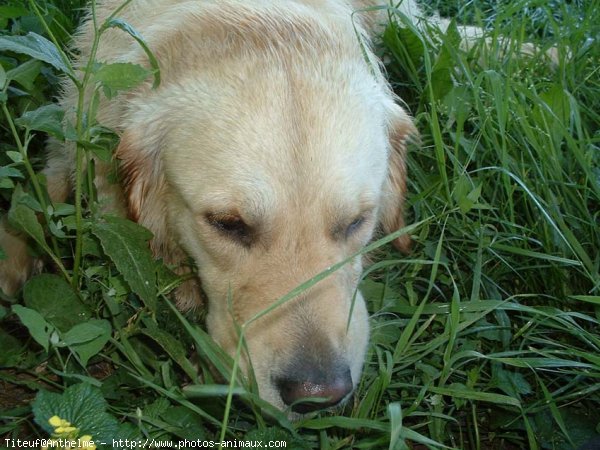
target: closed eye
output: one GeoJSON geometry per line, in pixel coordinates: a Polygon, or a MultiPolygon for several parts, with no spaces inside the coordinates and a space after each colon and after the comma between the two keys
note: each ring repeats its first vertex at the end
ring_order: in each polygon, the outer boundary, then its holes
{"type": "Polygon", "coordinates": [[[206,217],[207,222],[216,230],[227,237],[248,247],[253,241],[253,228],[246,223],[239,215],[227,213],[208,213],[206,217]]]}
{"type": "Polygon", "coordinates": [[[361,226],[363,225],[365,221],[365,215],[361,215],[357,217],[348,225],[347,226],[345,232],[345,237],[348,238],[360,230],[361,226]]]}

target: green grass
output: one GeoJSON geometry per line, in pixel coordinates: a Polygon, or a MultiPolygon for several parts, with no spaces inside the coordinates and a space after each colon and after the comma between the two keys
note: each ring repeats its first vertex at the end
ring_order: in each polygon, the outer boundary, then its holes
{"type": "MultiPolygon", "coordinates": [[[[415,118],[421,137],[410,150],[408,212],[415,244],[410,256],[399,255],[386,245],[375,245],[362,285],[372,316],[372,336],[363,378],[353,401],[342,411],[321,413],[293,423],[257,398],[250,385],[240,380],[234,397],[227,381],[235,364],[214,345],[192,317],[182,317],[165,298],[178,280],[143,253],[138,258],[146,262],[145,275],[157,271],[156,284],[148,291],[136,284],[135,274],[107,244],[115,232],[131,224],[103,220],[93,206],[94,191],[85,183],[77,204],[43,213],[47,239],[33,231],[36,252],[49,253],[64,264],[68,279],[46,274],[33,280],[18,298],[3,298],[0,307],[0,448],[5,438],[46,437],[53,430],[44,420],[57,409],[84,431],[94,416],[114,438],[286,440],[289,448],[343,449],[348,448],[573,449],[600,432],[600,272],[600,44],[600,4],[595,2],[480,1],[456,4],[441,0],[434,7],[486,28],[491,37],[510,36],[510,43],[461,49],[455,33],[418,35],[390,10],[392,23],[383,36],[381,48],[391,83],[415,118]],[[544,51],[554,46],[560,55],[553,68],[542,54],[530,57],[518,54],[519,43],[532,40],[544,51]],[[77,329],[78,318],[58,312],[66,303],[84,316],[86,329],[77,329]],[[68,261],[80,251],[75,280],[68,261]],[[57,311],[45,309],[42,299],[53,298],[57,311]]],[[[43,167],[43,130],[54,116],[35,122],[16,119],[50,101],[57,86],[57,71],[22,54],[0,52],[0,62],[6,72],[26,64],[27,71],[5,88],[0,99],[7,112],[0,120],[1,197],[7,210],[12,206],[13,220],[31,232],[39,203],[44,201],[44,180],[37,182],[42,199],[26,193],[35,188],[26,171],[43,167]],[[17,120],[16,136],[8,126],[17,120]]],[[[64,44],[81,12],[47,0],[40,9],[50,26],[46,30],[29,6],[0,22],[4,36],[36,32],[64,44]]],[[[143,231],[127,228],[132,240],[122,244],[143,252],[147,237],[143,231]]],[[[79,137],[85,144],[111,138],[82,126],[79,137]]],[[[101,150],[82,143],[82,155],[101,150]]]]}

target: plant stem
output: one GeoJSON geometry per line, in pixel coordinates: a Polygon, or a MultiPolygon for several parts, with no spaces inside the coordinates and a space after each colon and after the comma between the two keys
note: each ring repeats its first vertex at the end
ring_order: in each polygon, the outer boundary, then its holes
{"type": "MultiPolygon", "coordinates": [[[[45,222],[49,223],[51,219],[48,212],[48,204],[46,198],[33,168],[27,154],[27,144],[23,144],[16,129],[10,113],[5,103],[2,103],[2,111],[8,123],[19,153],[22,158],[22,162],[25,167],[37,198],[40,204],[45,222]]],[[[48,247],[47,251],[49,255],[57,265],[66,278],[70,279],[66,270],[59,257],[59,248],[55,237],[50,233],[50,239],[52,244],[52,248],[48,247]]]]}
{"type": "Polygon", "coordinates": [[[82,187],[83,179],[83,164],[85,153],[85,149],[81,143],[84,134],[89,133],[89,128],[93,119],[89,116],[84,122],[84,108],[86,101],[86,93],[92,72],[92,68],[100,37],[96,21],[95,1],[91,2],[92,21],[94,29],[94,38],[86,66],[83,75],[83,79],[78,86],[78,99],[76,121],[77,140],[76,151],[75,184],[75,209],[76,231],[76,240],[72,283],[75,288],[79,281],[79,274],[82,255],[83,233],[83,209],[82,205],[83,197],[82,187]]]}

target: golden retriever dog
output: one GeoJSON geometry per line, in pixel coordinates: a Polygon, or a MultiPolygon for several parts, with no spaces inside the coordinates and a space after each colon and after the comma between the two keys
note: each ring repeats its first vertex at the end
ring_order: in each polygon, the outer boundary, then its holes
{"type": "MultiPolygon", "coordinates": [[[[130,217],[153,232],[152,248],[156,256],[178,268],[189,256],[194,260],[208,307],[207,328],[214,340],[233,356],[239,338],[236,328],[305,281],[359,251],[371,238],[379,225],[386,234],[404,227],[402,208],[405,186],[405,143],[415,131],[410,116],[397,102],[369,45],[369,34],[378,21],[377,12],[353,13],[377,2],[332,0],[248,1],[134,0],[117,15],[141,34],[160,63],[162,83],[154,90],[149,82],[109,100],[103,97],[98,108],[98,122],[117,131],[121,137],[116,156],[120,163],[120,184],[108,181],[109,165],[96,161],[96,183],[103,208],[130,217]]],[[[369,336],[368,313],[357,286],[363,265],[359,256],[328,277],[250,325],[246,334],[248,356],[242,363],[247,372],[251,363],[261,397],[279,408],[301,413],[338,404],[348,398],[359,380],[369,336]],[[309,396],[323,402],[301,402],[309,396]]],[[[5,293],[15,293],[36,265],[27,255],[26,244],[6,229],[1,229],[0,241],[9,258],[0,264],[0,285],[5,293]]],[[[51,143],[46,170],[49,192],[54,202],[65,201],[72,189],[74,149],[51,143]]],[[[97,58],[101,62],[130,62],[148,66],[146,53],[127,33],[110,29],[100,39],[97,58]]],[[[93,25],[88,19],[74,39],[82,64],[87,60],[93,42],[93,25]]],[[[199,303],[202,294],[198,283],[186,283],[177,294],[178,307],[189,310],[199,303]]],[[[99,24],[122,4],[122,0],[103,0],[95,7],[99,24]]],[[[61,102],[68,114],[77,106],[76,90],[67,84],[61,102]]],[[[409,239],[404,236],[395,241],[398,248],[407,249],[409,239]]]]}
{"type": "MultiPolygon", "coordinates": [[[[175,293],[178,306],[185,311],[200,304],[203,292],[207,300],[209,335],[233,356],[239,339],[237,328],[299,285],[337,263],[348,259],[369,242],[378,226],[387,234],[403,227],[406,143],[415,132],[411,119],[395,98],[370,47],[370,36],[386,16],[373,7],[378,1],[310,0],[269,1],[215,0],[134,0],[117,14],[142,36],[160,63],[162,83],[154,89],[149,81],[112,99],[101,99],[98,109],[98,122],[119,132],[120,142],[116,154],[120,168],[120,183],[109,182],[112,165],[96,161],[96,187],[104,210],[125,215],[149,229],[154,235],[151,245],[155,255],[182,272],[189,257],[195,261],[199,282],[187,282],[175,293]]],[[[370,329],[365,303],[357,287],[363,264],[357,256],[350,263],[251,324],[245,333],[248,355],[241,361],[243,369],[254,373],[261,397],[281,409],[301,413],[339,404],[349,397],[360,378],[370,329]]],[[[0,263],[0,289],[13,295],[39,265],[28,255],[26,242],[3,225],[0,229],[0,244],[9,257],[0,263]]],[[[73,189],[74,148],[51,142],[45,175],[53,202],[64,202],[73,189]]],[[[147,55],[132,37],[118,29],[103,33],[95,58],[103,63],[130,62],[148,66],[147,55]]],[[[74,39],[81,65],[89,59],[94,37],[93,22],[88,18],[74,39]]],[[[101,0],[96,7],[97,23],[102,23],[122,4],[122,0],[101,0]]],[[[68,115],[77,107],[77,90],[67,83],[61,102],[68,115]]],[[[417,19],[421,15],[414,0],[405,0],[397,6],[405,17],[417,19]]],[[[464,46],[481,37],[481,29],[461,26],[464,46]]],[[[402,235],[394,244],[406,252],[410,239],[402,235]]],[[[450,22],[435,16],[429,20],[444,30],[450,22]]]]}

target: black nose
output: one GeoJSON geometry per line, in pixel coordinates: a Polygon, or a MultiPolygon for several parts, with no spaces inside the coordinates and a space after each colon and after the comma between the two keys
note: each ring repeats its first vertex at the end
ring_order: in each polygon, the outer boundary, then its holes
{"type": "Polygon", "coordinates": [[[315,369],[303,369],[294,373],[289,373],[285,376],[277,379],[276,383],[282,399],[286,405],[292,406],[292,411],[303,414],[337,405],[339,403],[352,392],[353,386],[352,380],[349,368],[345,367],[343,368],[337,368],[332,372],[315,369]]]}

